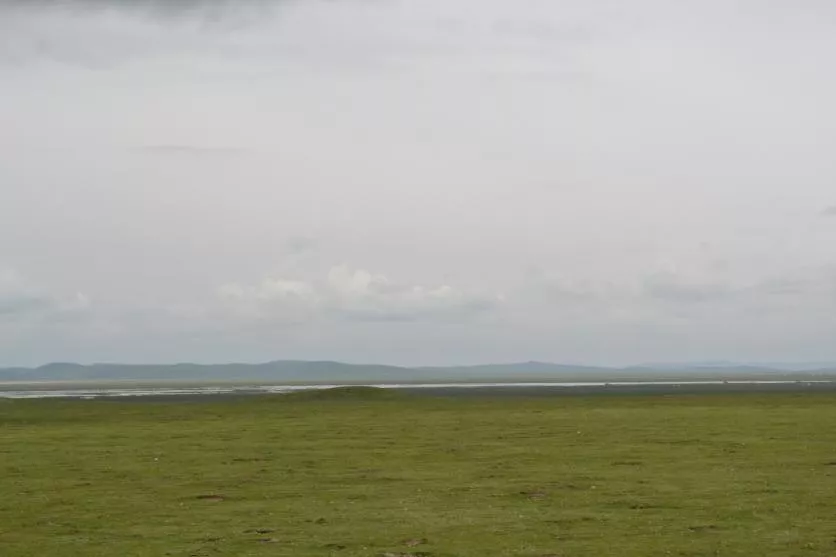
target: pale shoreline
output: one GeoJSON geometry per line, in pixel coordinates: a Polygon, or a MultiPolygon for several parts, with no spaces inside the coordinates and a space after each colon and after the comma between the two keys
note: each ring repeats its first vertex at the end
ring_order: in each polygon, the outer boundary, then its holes
{"type": "Polygon", "coordinates": [[[506,395],[513,394],[527,396],[567,395],[602,393],[645,394],[670,394],[738,392],[805,392],[836,391],[836,381],[830,380],[699,380],[695,381],[624,381],[481,383],[361,383],[299,384],[232,383],[192,385],[122,383],[117,386],[111,383],[92,382],[78,383],[0,383],[0,398],[7,399],[183,399],[202,399],[274,395],[310,390],[316,390],[359,385],[418,393],[457,396],[482,395],[506,395]]]}

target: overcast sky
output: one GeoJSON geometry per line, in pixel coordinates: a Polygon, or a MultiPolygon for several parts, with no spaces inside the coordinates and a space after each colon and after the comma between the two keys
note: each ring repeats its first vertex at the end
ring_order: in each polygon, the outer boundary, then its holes
{"type": "Polygon", "coordinates": [[[445,364],[527,360],[616,364],[663,360],[836,361],[836,4],[830,0],[519,0],[269,0],[255,1],[80,0],[15,2],[0,3],[0,365],[36,365],[50,361],[201,362],[302,358],[407,364],[445,364]]]}

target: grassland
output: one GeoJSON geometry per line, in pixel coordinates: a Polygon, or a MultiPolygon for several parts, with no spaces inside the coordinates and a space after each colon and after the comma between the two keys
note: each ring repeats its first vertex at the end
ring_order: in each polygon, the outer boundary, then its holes
{"type": "Polygon", "coordinates": [[[525,556],[811,556],[836,554],[836,394],[802,394],[556,397],[552,398],[446,398],[371,392],[362,390],[188,402],[0,401],[0,556],[33,556],[421,556],[444,557],[525,556]]]}

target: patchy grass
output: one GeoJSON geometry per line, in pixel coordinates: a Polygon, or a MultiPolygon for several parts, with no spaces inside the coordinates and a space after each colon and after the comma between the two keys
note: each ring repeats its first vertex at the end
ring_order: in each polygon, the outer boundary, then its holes
{"type": "Polygon", "coordinates": [[[407,557],[562,556],[809,556],[836,555],[836,396],[825,394],[798,395],[622,396],[487,399],[399,396],[355,389],[318,395],[258,397],[195,402],[17,401],[0,405],[0,554],[4,556],[386,556],[407,557]]]}
{"type": "Polygon", "coordinates": [[[324,401],[343,400],[359,402],[363,402],[381,400],[400,400],[409,396],[405,391],[369,386],[341,386],[332,388],[320,389],[302,390],[289,393],[284,395],[280,400],[281,402],[292,401],[324,401]]]}

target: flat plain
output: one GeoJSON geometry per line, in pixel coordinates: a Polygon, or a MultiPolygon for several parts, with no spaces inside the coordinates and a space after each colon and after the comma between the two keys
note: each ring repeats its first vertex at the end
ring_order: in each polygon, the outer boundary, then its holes
{"type": "Polygon", "coordinates": [[[648,395],[510,396],[445,396],[353,388],[285,395],[122,402],[106,400],[0,400],[0,554],[4,556],[381,556],[392,557],[561,556],[811,556],[836,554],[836,394],[827,392],[648,395]]]}

